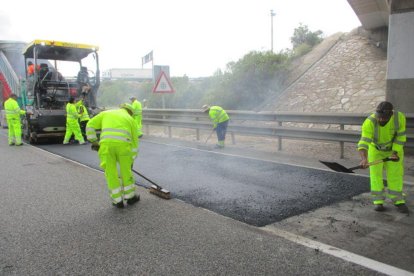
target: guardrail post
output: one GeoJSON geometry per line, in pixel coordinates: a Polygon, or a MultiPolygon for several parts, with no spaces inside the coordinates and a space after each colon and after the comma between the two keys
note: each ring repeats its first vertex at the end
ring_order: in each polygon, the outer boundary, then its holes
{"type": "MultiPolygon", "coordinates": [[[[278,151],[282,151],[282,137],[280,136],[278,136],[278,151]]],[[[278,126],[280,127],[282,126],[282,122],[278,122],[278,126]]]]}
{"type": "Polygon", "coordinates": [[[172,133],[171,126],[168,126],[168,137],[171,138],[172,138],[172,133]]]}
{"type": "Polygon", "coordinates": [[[150,129],[149,125],[145,125],[146,134],[149,135],[150,135],[150,129]]]}
{"type": "Polygon", "coordinates": [[[232,144],[235,145],[236,143],[235,136],[234,132],[231,132],[232,144]]]}
{"type": "MultiPolygon", "coordinates": [[[[342,141],[338,143],[340,143],[340,159],[344,159],[344,142],[342,141]]],[[[342,123],[340,126],[340,130],[344,130],[344,126],[342,123]]]]}
{"type": "MultiPolygon", "coordinates": [[[[198,127],[196,130],[196,140],[199,141],[200,139],[200,130],[198,127]]],[[[195,120],[198,121],[199,121],[199,119],[197,116],[195,120]]]]}

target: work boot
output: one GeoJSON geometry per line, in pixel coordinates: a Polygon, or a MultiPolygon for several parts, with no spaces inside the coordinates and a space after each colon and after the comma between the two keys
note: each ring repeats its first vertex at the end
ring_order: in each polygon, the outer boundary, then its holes
{"type": "Polygon", "coordinates": [[[385,211],[385,206],[384,208],[383,204],[376,204],[374,210],[378,212],[382,212],[385,211]]]}
{"type": "Polygon", "coordinates": [[[117,203],[112,203],[113,206],[117,206],[116,207],[121,209],[124,208],[124,204],[123,201],[121,201],[117,203]]]}
{"type": "Polygon", "coordinates": [[[9,143],[9,146],[14,146],[15,144],[16,143],[13,142],[9,143]]]}
{"type": "Polygon", "coordinates": [[[140,196],[138,195],[133,195],[135,196],[129,199],[127,199],[127,203],[128,205],[132,205],[139,201],[140,200],[140,196]]]}
{"type": "Polygon", "coordinates": [[[24,143],[21,143],[17,144],[14,145],[18,146],[22,146],[23,144],[24,143]]]}
{"type": "Polygon", "coordinates": [[[407,207],[405,203],[400,203],[402,204],[395,205],[400,213],[407,213],[405,214],[409,213],[408,207],[407,207]]]}

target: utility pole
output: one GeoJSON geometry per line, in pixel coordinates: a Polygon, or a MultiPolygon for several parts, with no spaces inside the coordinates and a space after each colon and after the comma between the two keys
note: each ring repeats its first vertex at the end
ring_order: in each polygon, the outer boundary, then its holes
{"type": "Polygon", "coordinates": [[[271,51],[273,54],[273,17],[277,14],[272,11],[274,10],[270,10],[271,22],[271,51]]]}

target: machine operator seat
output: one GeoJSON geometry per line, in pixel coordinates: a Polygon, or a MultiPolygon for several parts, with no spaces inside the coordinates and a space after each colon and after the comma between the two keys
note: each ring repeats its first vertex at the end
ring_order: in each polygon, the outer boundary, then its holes
{"type": "Polygon", "coordinates": [[[41,63],[40,65],[39,78],[41,81],[44,80],[51,80],[52,74],[49,73],[49,68],[47,64],[45,63],[41,63]]]}

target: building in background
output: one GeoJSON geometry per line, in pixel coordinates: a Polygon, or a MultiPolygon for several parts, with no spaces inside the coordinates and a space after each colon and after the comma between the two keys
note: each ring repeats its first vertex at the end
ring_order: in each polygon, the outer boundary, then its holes
{"type": "Polygon", "coordinates": [[[152,69],[134,68],[114,68],[103,72],[102,77],[103,80],[136,80],[134,81],[152,80],[153,78],[153,73],[152,69]]]}

